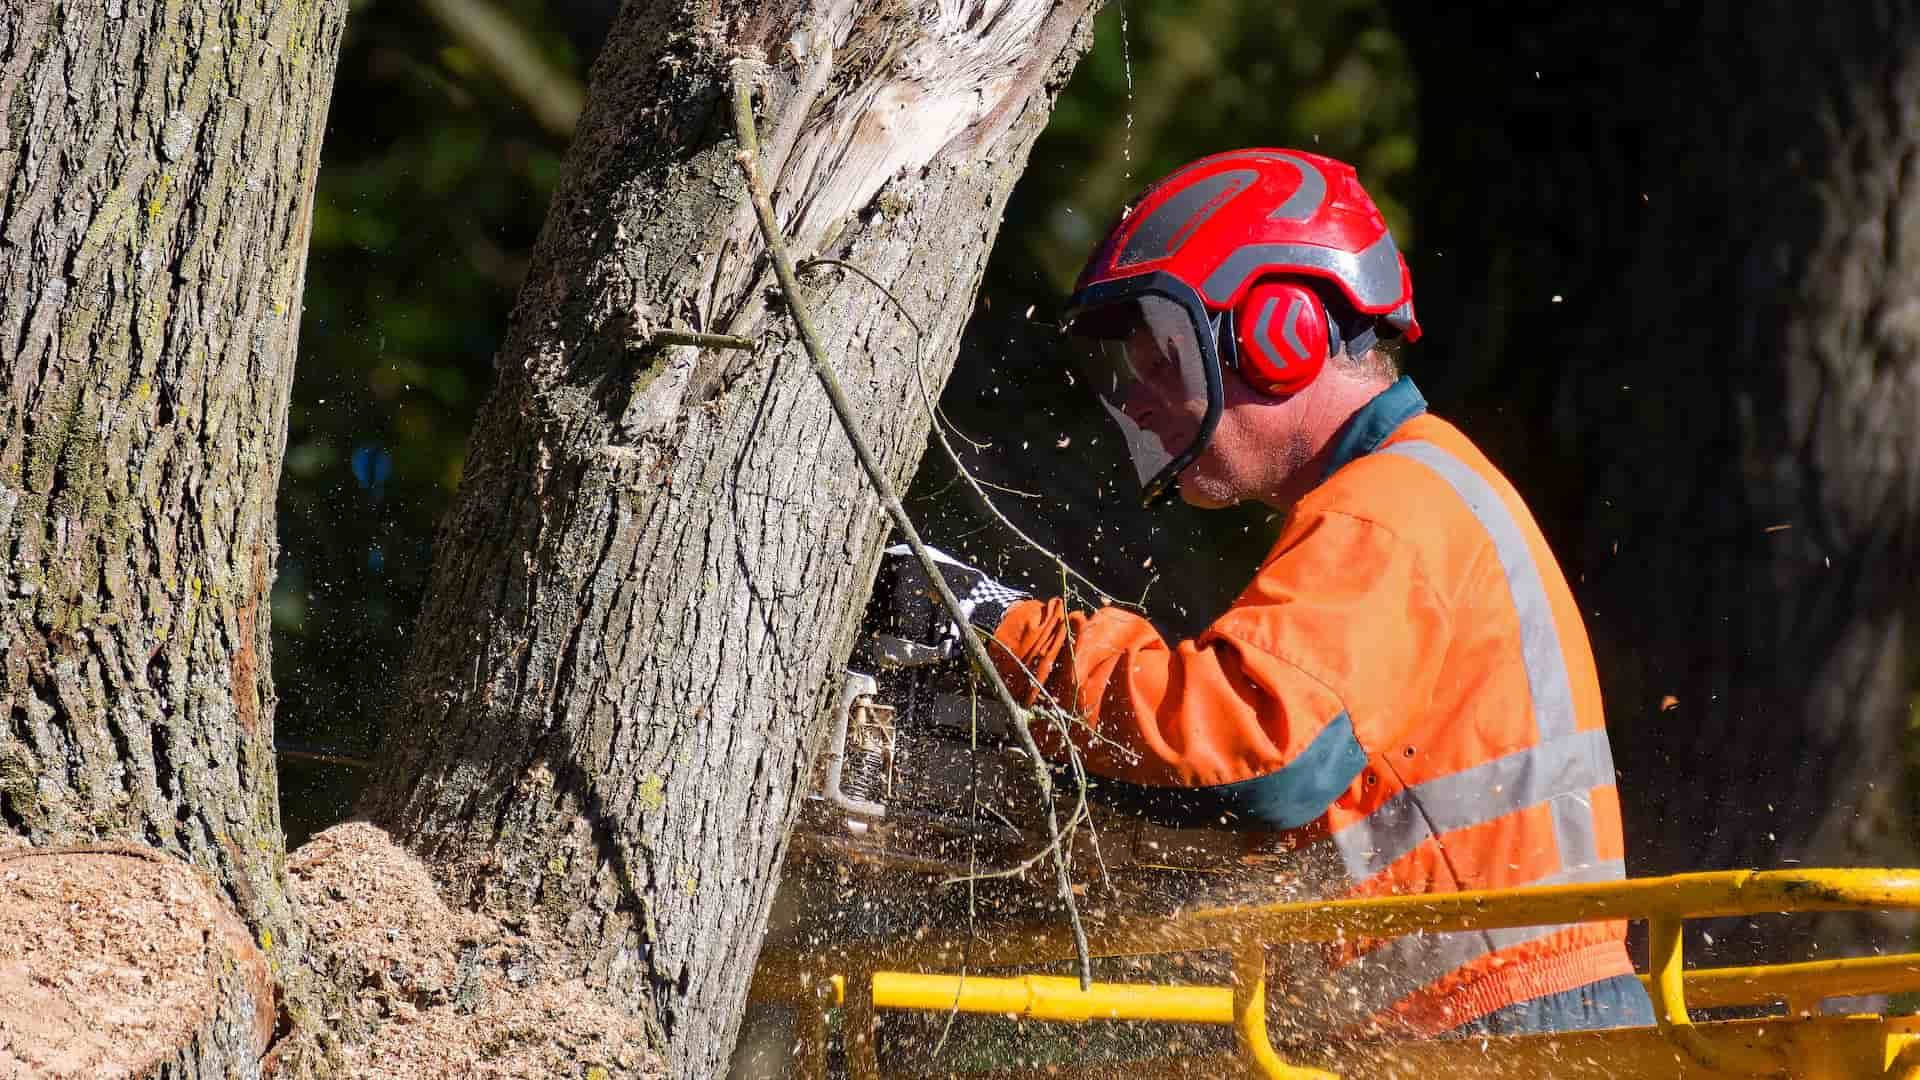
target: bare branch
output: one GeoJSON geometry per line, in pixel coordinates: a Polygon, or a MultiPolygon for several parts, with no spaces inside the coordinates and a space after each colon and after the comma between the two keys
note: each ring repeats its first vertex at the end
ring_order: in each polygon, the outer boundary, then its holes
{"type": "MultiPolygon", "coordinates": [[[[1071,566],[1061,557],[1032,538],[1009,519],[983,490],[983,485],[963,463],[947,438],[942,422],[958,431],[933,400],[924,373],[921,344],[924,333],[917,320],[888,288],[863,269],[844,260],[817,258],[803,264],[803,269],[815,266],[836,266],[852,271],[880,290],[915,331],[914,363],[918,386],[934,432],[955,470],[998,522],[1022,542],[1057,565],[1063,573],[1077,579],[1104,600],[1114,599],[1114,595],[1071,566]]],[[[977,448],[984,447],[961,432],[961,436],[977,448]]],[[[1001,488],[1022,497],[1034,497],[1027,493],[1001,488]]]]}
{"type": "Polygon", "coordinates": [[[672,329],[664,329],[653,332],[646,340],[645,347],[668,345],[681,345],[746,351],[754,348],[758,344],[755,340],[737,335],[709,333],[672,329]]]}

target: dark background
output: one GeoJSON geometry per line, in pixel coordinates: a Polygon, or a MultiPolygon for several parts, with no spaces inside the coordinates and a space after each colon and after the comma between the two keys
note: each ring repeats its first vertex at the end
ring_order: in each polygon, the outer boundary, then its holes
{"type": "MultiPolygon", "coordinates": [[[[1920,346],[1920,172],[1910,130],[1920,115],[1920,34],[1911,15],[1810,13],[1787,4],[1639,6],[1592,11],[1510,2],[1443,12],[1413,3],[1130,0],[1109,6],[1011,201],[943,408],[970,468],[1015,492],[995,496],[1003,511],[1118,598],[1141,600],[1172,631],[1202,627],[1245,582],[1277,527],[1268,510],[1140,512],[1120,444],[1095,406],[1064,379],[1051,320],[1084,255],[1126,198],[1192,157],[1250,145],[1298,146],[1350,161],[1383,209],[1412,268],[1425,339],[1402,356],[1437,412],[1461,424],[1526,494],[1575,585],[1600,657],[1637,872],[1805,861],[1888,861],[1911,848],[1908,634],[1920,469],[1906,435],[1919,411],[1911,385],[1920,346]],[[1860,229],[1872,257],[1830,265],[1860,229]],[[1805,436],[1809,414],[1848,437],[1805,436]]],[[[323,156],[280,519],[281,561],[273,608],[285,813],[291,842],[347,813],[359,771],[314,755],[370,755],[428,567],[435,523],[459,480],[465,438],[565,149],[565,123],[530,103],[577,97],[612,4],[488,0],[529,61],[504,66],[445,14],[480,10],[479,0],[364,0],[352,7],[323,156]]],[[[1057,577],[983,515],[934,446],[910,497],[928,538],[1035,589],[1058,591],[1057,577]]]]}

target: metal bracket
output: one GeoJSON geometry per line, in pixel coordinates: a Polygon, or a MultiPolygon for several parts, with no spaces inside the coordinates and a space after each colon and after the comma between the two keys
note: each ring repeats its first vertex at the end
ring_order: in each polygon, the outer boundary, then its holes
{"type": "Polygon", "coordinates": [[[897,668],[910,668],[928,666],[953,657],[956,652],[956,643],[950,640],[937,644],[929,644],[913,641],[891,634],[882,633],[874,636],[874,659],[884,667],[897,668]]]}
{"type": "Polygon", "coordinates": [[[871,675],[849,669],[845,674],[839,707],[836,712],[834,729],[827,748],[827,772],[825,796],[832,805],[851,814],[871,818],[885,818],[885,803],[856,798],[846,793],[842,786],[851,713],[862,697],[871,697],[879,692],[877,683],[871,675]]]}

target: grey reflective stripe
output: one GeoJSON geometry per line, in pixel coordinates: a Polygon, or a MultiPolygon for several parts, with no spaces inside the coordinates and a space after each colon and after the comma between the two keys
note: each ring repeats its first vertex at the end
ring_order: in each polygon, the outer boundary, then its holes
{"type": "Polygon", "coordinates": [[[1383,321],[1404,333],[1412,327],[1414,320],[1411,300],[1409,299],[1397,307],[1392,311],[1381,317],[1383,321]]]}
{"type": "Polygon", "coordinates": [[[1279,153],[1271,156],[1295,167],[1301,174],[1301,186],[1280,206],[1269,214],[1269,220],[1289,220],[1304,221],[1310,219],[1325,202],[1327,191],[1327,181],[1318,168],[1305,160],[1291,154],[1279,153]]]}
{"type": "MultiPolygon", "coordinates": [[[[1410,934],[1390,940],[1330,974],[1318,991],[1295,995],[1307,999],[1316,1029],[1328,1031],[1359,1023],[1481,957],[1527,943],[1582,924],[1551,924],[1464,932],[1410,934]]],[[[1619,859],[1561,871],[1530,884],[1543,886],[1594,883],[1624,879],[1624,863],[1619,859]]]]}
{"type": "MultiPolygon", "coordinates": [[[[1283,372],[1291,366],[1292,361],[1277,355],[1270,346],[1270,324],[1272,315],[1278,304],[1278,297],[1269,297],[1257,318],[1252,334],[1255,346],[1267,359],[1276,372],[1283,372]]],[[[1292,350],[1295,358],[1304,359],[1307,351],[1298,336],[1294,325],[1304,300],[1296,294],[1284,318],[1281,330],[1283,338],[1292,350]]]]}
{"type": "Polygon", "coordinates": [[[1232,196],[1245,189],[1258,179],[1258,173],[1250,168],[1224,172],[1199,180],[1175,194],[1155,209],[1135,227],[1115,263],[1117,267],[1163,258],[1171,255],[1188,236],[1230,200],[1232,196]]]}
{"type": "MultiPolygon", "coordinates": [[[[1429,838],[1480,824],[1562,796],[1585,800],[1590,789],[1615,784],[1607,735],[1600,729],[1554,739],[1454,773],[1430,779],[1401,790],[1365,818],[1333,834],[1331,839],[1352,882],[1369,880],[1429,838]]],[[[1562,867],[1577,865],[1568,853],[1588,853],[1594,849],[1590,812],[1584,823],[1569,813],[1565,818],[1587,834],[1579,843],[1561,839],[1562,867]]],[[[1563,817],[1556,812],[1556,835],[1563,817]]]]}
{"type": "Polygon", "coordinates": [[[1556,844],[1562,867],[1571,870],[1599,864],[1589,789],[1583,791],[1564,793],[1554,796],[1549,803],[1556,844]]]}
{"type": "Polygon", "coordinates": [[[1269,160],[1275,156],[1273,152],[1261,150],[1247,150],[1220,154],[1187,165],[1162,179],[1151,191],[1174,183],[1189,173],[1225,162],[1242,160],[1259,161],[1269,160]]]}
{"type": "Polygon", "coordinates": [[[1209,301],[1224,305],[1242,285],[1262,271],[1276,267],[1304,267],[1320,270],[1343,282],[1361,306],[1377,308],[1398,302],[1402,283],[1397,249],[1389,233],[1383,233],[1379,239],[1357,254],[1314,245],[1286,243],[1242,245],[1206,278],[1202,290],[1209,301]]]}
{"type": "Polygon", "coordinates": [[[1378,452],[1411,458],[1438,473],[1465,503],[1490,537],[1504,574],[1519,623],[1522,653],[1540,739],[1546,741],[1574,732],[1576,719],[1571,686],[1552,608],[1540,573],[1520,527],[1501,498],[1480,474],[1441,447],[1426,441],[1408,441],[1387,445],[1378,452]]]}

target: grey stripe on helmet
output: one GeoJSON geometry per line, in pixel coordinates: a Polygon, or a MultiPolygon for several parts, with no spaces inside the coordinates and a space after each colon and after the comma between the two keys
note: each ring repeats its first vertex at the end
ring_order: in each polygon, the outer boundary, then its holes
{"type": "Polygon", "coordinates": [[[1490,537],[1505,577],[1519,624],[1522,654],[1540,739],[1544,742],[1574,732],[1576,718],[1570,681],[1553,611],[1539,568],[1533,558],[1522,529],[1494,488],[1469,466],[1436,444],[1418,440],[1390,444],[1379,452],[1414,459],[1440,475],[1469,508],[1490,537]]]}
{"type": "MultiPolygon", "coordinates": [[[[1446,933],[1414,933],[1392,939],[1328,975],[1321,986],[1291,991],[1307,1001],[1314,1030],[1332,1031],[1361,1022],[1479,958],[1563,931],[1580,924],[1554,924],[1446,933]]],[[[1532,883],[1534,886],[1584,884],[1624,879],[1624,863],[1619,859],[1563,870],[1532,883]]]]}
{"type": "Polygon", "coordinates": [[[1414,319],[1411,298],[1392,311],[1381,317],[1382,321],[1395,328],[1404,334],[1413,327],[1414,319]]]}
{"type": "Polygon", "coordinates": [[[1207,299],[1217,304],[1227,303],[1243,284],[1264,270],[1276,267],[1302,267],[1327,273],[1345,284],[1360,305],[1375,308],[1396,303],[1400,296],[1402,282],[1397,249],[1386,232],[1380,238],[1357,254],[1315,245],[1288,243],[1251,244],[1238,248],[1206,278],[1202,290],[1207,299]]]}
{"type": "MultiPolygon", "coordinates": [[[[1266,358],[1275,371],[1286,371],[1291,365],[1291,361],[1276,354],[1270,346],[1270,326],[1272,315],[1278,304],[1278,297],[1269,297],[1257,317],[1253,330],[1254,345],[1266,358]]],[[[1306,357],[1306,350],[1299,338],[1294,325],[1303,301],[1301,297],[1295,296],[1283,320],[1281,331],[1284,339],[1297,358],[1306,357]]]]}
{"type": "Polygon", "coordinates": [[[1304,221],[1310,219],[1325,202],[1327,191],[1327,180],[1317,167],[1303,159],[1291,154],[1279,153],[1271,156],[1295,167],[1301,175],[1301,185],[1283,203],[1268,215],[1269,220],[1287,220],[1304,221]]]}
{"type": "Polygon", "coordinates": [[[1189,173],[1226,162],[1243,160],[1260,161],[1271,160],[1277,153],[1269,150],[1244,150],[1215,155],[1189,164],[1164,177],[1149,190],[1149,192],[1174,183],[1189,173]]]}
{"type": "MultiPolygon", "coordinates": [[[[1480,824],[1565,795],[1585,799],[1590,790],[1615,783],[1606,732],[1594,729],[1551,740],[1454,773],[1421,782],[1396,793],[1370,815],[1330,836],[1349,878],[1356,883],[1367,881],[1432,837],[1480,824]]],[[[1568,851],[1588,852],[1594,847],[1590,813],[1583,825],[1589,836],[1582,842],[1562,841],[1563,866],[1573,865],[1565,858],[1568,851]]]]}
{"type": "Polygon", "coordinates": [[[1234,196],[1258,179],[1258,173],[1251,169],[1238,169],[1224,172],[1199,180],[1175,194],[1155,209],[1135,227],[1114,265],[1120,267],[1167,257],[1175,252],[1181,243],[1234,196]]]}

